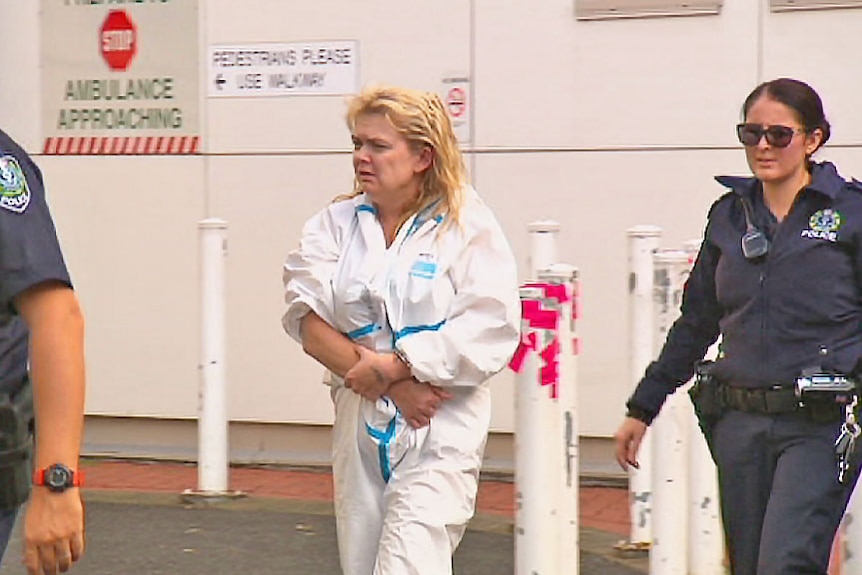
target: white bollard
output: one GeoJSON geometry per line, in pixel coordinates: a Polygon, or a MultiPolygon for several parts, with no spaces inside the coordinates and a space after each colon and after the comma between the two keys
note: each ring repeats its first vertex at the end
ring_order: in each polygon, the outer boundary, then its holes
{"type": "Polygon", "coordinates": [[[848,504],[839,533],[838,556],[834,562],[840,566],[840,570],[834,575],[850,575],[862,573],[862,492],[862,488],[857,484],[848,504]]]}
{"type": "MultiPolygon", "coordinates": [[[[652,534],[652,545],[650,551],[650,575],[687,575],[688,497],[688,430],[691,419],[695,416],[684,386],[668,397],[661,411],[649,430],[652,435],[652,491],[653,495],[652,534]]],[[[680,250],[657,250],[654,255],[655,328],[654,355],[658,354],[673,323],[679,315],[679,309],[685,282],[689,271],[689,258],[687,252],[680,250]]]]}
{"type": "MultiPolygon", "coordinates": [[[[632,386],[642,378],[645,369],[654,357],[653,333],[653,254],[658,248],[662,229],[658,227],[641,225],[628,229],[628,241],[630,308],[629,332],[630,336],[630,370],[632,386]]],[[[641,445],[638,457],[640,469],[629,469],[629,496],[631,531],[629,540],[624,547],[628,550],[648,549],[652,541],[651,517],[652,497],[650,462],[651,458],[651,435],[648,431],[641,445]]]]}
{"type": "Polygon", "coordinates": [[[542,384],[542,361],[539,355],[556,337],[554,311],[544,312],[541,308],[545,297],[543,288],[523,286],[520,290],[522,309],[522,341],[510,365],[516,373],[515,424],[515,485],[516,489],[515,538],[515,557],[516,575],[557,575],[559,551],[556,520],[558,497],[558,470],[549,445],[558,434],[558,422],[556,406],[548,386],[542,384]]]}
{"type": "Polygon", "coordinates": [[[198,491],[202,494],[223,494],[227,492],[228,482],[228,433],[226,401],[226,363],[225,263],[227,251],[227,222],[220,219],[206,219],[199,222],[201,257],[201,382],[198,429],[199,452],[198,459],[198,491]]]}
{"type": "Polygon", "coordinates": [[[540,285],[546,285],[544,309],[553,309],[559,314],[557,337],[559,356],[556,399],[555,404],[558,422],[556,447],[550,449],[552,460],[556,459],[555,475],[558,480],[557,534],[559,539],[559,572],[568,575],[577,575],[579,571],[578,494],[579,482],[576,356],[578,345],[575,328],[578,310],[577,304],[578,290],[578,269],[566,264],[555,264],[546,270],[540,270],[538,276],[540,285]]]}
{"type": "MultiPolygon", "coordinates": [[[[718,492],[717,470],[699,426],[696,417],[692,415],[689,425],[689,500],[688,529],[689,537],[688,562],[690,575],[725,575],[726,571],[724,563],[724,536],[720,516],[720,504],[718,492]]],[[[683,245],[689,256],[689,267],[693,266],[701,244],[702,240],[689,240],[683,245]]],[[[719,341],[707,351],[705,358],[714,360],[718,357],[719,341]]]]}
{"type": "Polygon", "coordinates": [[[704,438],[698,426],[696,419],[693,415],[690,421],[689,462],[689,575],[725,575],[726,571],[724,563],[724,537],[720,516],[720,504],[718,494],[717,472],[704,438]]]}
{"type": "Polygon", "coordinates": [[[539,220],[529,224],[528,227],[531,249],[528,268],[530,281],[537,279],[539,270],[544,270],[549,268],[553,264],[557,263],[557,240],[560,227],[559,223],[551,220],[539,220]]]}

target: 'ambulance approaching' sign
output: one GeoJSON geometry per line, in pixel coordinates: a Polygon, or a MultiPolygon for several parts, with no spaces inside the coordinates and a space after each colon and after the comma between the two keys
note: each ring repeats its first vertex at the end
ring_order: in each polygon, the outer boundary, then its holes
{"type": "Polygon", "coordinates": [[[157,2],[74,0],[42,0],[42,42],[43,72],[42,121],[45,140],[43,153],[60,155],[147,154],[195,154],[200,152],[199,96],[198,0],[161,0],[157,2]]]}
{"type": "Polygon", "coordinates": [[[208,51],[209,70],[208,79],[208,96],[213,97],[271,97],[301,95],[346,95],[358,92],[358,41],[329,41],[325,42],[284,43],[260,43],[240,45],[211,45],[208,51]]]}

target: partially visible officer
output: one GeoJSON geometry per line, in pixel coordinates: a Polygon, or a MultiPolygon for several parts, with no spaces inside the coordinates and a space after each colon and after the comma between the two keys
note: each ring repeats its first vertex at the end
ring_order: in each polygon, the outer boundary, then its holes
{"type": "Polygon", "coordinates": [[[820,98],[810,86],[797,80],[783,78],[760,84],[745,100],[737,133],[754,177],[719,177],[717,181],[731,190],[711,206],[703,242],[687,284],[679,318],[671,328],[658,359],[650,365],[627,403],[629,413],[615,435],[618,464],[637,466],[637,451],[647,428],[671,391],[690,378],[710,345],[722,336],[719,358],[712,364],[700,363],[692,399],[718,471],[722,517],[733,575],[826,575],[832,542],[858,475],[859,451],[852,448],[860,429],[856,421],[858,390],[853,380],[862,354],[862,184],[844,180],[830,162],[815,163],[810,158],[831,136],[820,98]]]}
{"type": "Polygon", "coordinates": [[[48,575],[67,571],[72,563],[80,558],[84,550],[84,525],[78,468],[83,419],[85,379],[84,370],[83,317],[66,268],[45,197],[41,173],[27,154],[8,136],[0,130],[0,558],[6,547],[19,508],[29,497],[23,529],[24,561],[29,575],[48,575]],[[35,451],[31,459],[33,411],[35,415],[35,451]],[[34,487],[30,490],[31,472],[34,487]]]}

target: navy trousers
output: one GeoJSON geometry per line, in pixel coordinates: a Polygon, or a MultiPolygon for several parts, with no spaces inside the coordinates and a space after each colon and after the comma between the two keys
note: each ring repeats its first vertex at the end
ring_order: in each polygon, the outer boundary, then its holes
{"type": "Polygon", "coordinates": [[[766,415],[729,410],[715,425],[712,434],[711,450],[718,469],[722,517],[733,575],[826,575],[832,543],[858,475],[862,438],[852,460],[853,466],[845,483],[838,483],[834,445],[841,423],[817,423],[801,414],[766,415]]]}

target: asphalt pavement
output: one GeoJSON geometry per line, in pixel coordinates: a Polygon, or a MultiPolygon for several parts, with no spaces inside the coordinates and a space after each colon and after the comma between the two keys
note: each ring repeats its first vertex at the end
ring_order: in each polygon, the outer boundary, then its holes
{"type": "MultiPolygon", "coordinates": [[[[114,490],[86,490],[87,550],[85,556],[69,573],[83,575],[229,575],[251,573],[258,575],[339,575],[334,520],[330,502],[301,501],[259,497],[245,497],[227,501],[203,503],[184,500],[181,494],[137,492],[114,490]]],[[[515,573],[512,519],[479,514],[473,521],[454,557],[454,574],[459,575],[506,575],[515,573]]],[[[647,572],[648,559],[644,556],[623,557],[612,549],[620,536],[605,531],[581,528],[580,573],[584,575],[641,575],[647,572]]],[[[21,561],[20,521],[0,569],[0,575],[25,573],[21,561]]]]}

